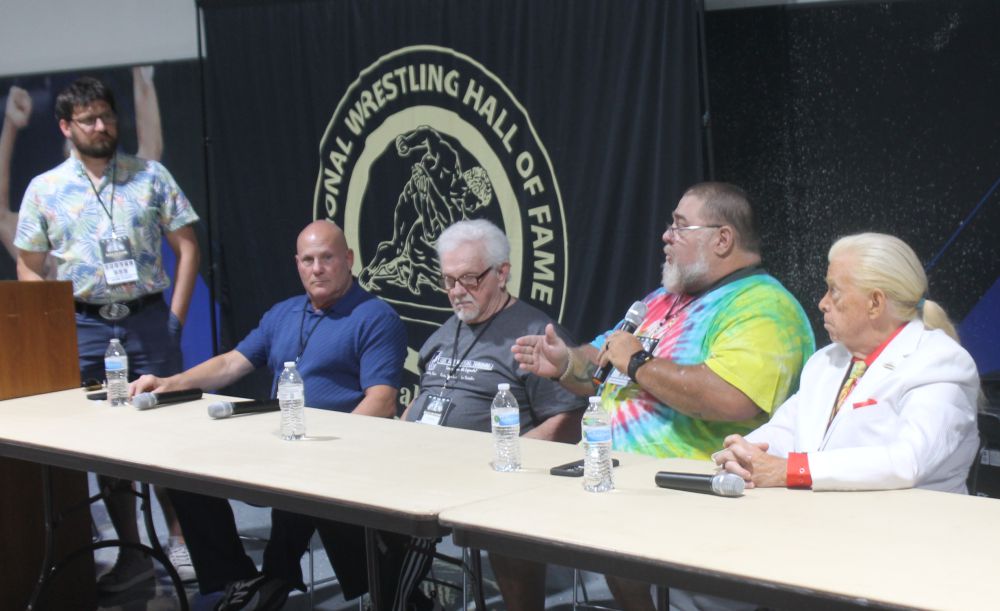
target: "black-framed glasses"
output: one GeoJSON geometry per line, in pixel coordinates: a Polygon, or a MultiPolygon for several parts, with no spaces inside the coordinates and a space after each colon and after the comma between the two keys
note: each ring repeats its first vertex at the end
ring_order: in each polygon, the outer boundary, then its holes
{"type": "Polygon", "coordinates": [[[116,125],[118,122],[118,117],[116,113],[110,110],[98,115],[85,117],[77,119],[77,118],[71,119],[86,131],[94,130],[99,119],[105,126],[116,125]]]}
{"type": "Polygon", "coordinates": [[[666,235],[669,237],[680,237],[684,232],[709,228],[713,229],[722,227],[725,225],[695,225],[683,226],[669,225],[666,229],[666,235]]]}
{"type": "Polygon", "coordinates": [[[439,285],[446,290],[450,290],[454,288],[457,283],[467,290],[473,290],[477,288],[488,273],[495,268],[489,267],[479,274],[466,274],[456,278],[446,275],[441,275],[439,279],[439,285]]]}

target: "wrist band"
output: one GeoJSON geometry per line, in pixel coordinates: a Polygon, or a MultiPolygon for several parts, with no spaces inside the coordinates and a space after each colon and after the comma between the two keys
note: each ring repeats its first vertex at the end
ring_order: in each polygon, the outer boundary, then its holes
{"type": "Polygon", "coordinates": [[[567,377],[570,373],[573,367],[573,350],[569,348],[568,353],[569,356],[565,370],[557,377],[552,379],[555,381],[558,382],[563,382],[567,377]]]}

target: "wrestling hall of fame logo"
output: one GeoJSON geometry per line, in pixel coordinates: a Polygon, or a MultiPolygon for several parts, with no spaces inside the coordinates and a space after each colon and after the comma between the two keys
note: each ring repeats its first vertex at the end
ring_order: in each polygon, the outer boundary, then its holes
{"type": "MultiPolygon", "coordinates": [[[[550,159],[522,105],[496,76],[473,59],[453,50],[435,46],[410,46],[387,54],[363,70],[341,99],[327,127],[320,146],[320,168],[314,196],[314,217],[335,220],[344,230],[355,255],[353,273],[365,289],[390,302],[408,325],[409,343],[406,370],[417,373],[417,350],[431,333],[452,314],[446,293],[438,287],[439,269],[435,249],[437,238],[445,228],[458,220],[488,218],[506,232],[511,244],[511,276],[508,287],[512,294],[561,319],[565,303],[567,244],[563,204],[550,159]]],[[[410,388],[403,388],[400,401],[408,402],[410,388]]]]}

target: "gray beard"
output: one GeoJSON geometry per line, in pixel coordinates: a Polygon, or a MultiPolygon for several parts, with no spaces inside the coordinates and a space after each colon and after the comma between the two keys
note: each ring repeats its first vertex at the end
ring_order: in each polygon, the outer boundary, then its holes
{"type": "Polygon", "coordinates": [[[675,264],[664,262],[661,277],[662,286],[669,292],[676,294],[688,293],[691,286],[699,283],[704,277],[708,270],[708,262],[703,252],[695,262],[683,268],[675,264]]]}
{"type": "Polygon", "coordinates": [[[464,322],[475,319],[479,316],[481,310],[473,305],[472,309],[466,308],[453,308],[455,315],[460,321],[464,322]]]}

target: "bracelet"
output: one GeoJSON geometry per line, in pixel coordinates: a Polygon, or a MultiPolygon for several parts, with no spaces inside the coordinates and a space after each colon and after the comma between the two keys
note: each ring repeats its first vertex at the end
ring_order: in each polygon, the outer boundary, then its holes
{"type": "Polygon", "coordinates": [[[565,370],[557,377],[553,378],[552,377],[553,381],[560,382],[564,382],[570,373],[573,367],[573,353],[572,349],[569,349],[568,354],[569,356],[565,370]]]}

